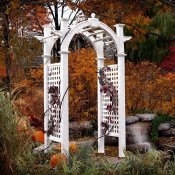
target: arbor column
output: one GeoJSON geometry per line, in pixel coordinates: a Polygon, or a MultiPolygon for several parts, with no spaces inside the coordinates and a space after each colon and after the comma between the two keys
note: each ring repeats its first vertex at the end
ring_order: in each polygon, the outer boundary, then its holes
{"type": "MultiPolygon", "coordinates": [[[[104,153],[105,149],[104,150],[105,141],[104,134],[103,136],[102,130],[102,126],[101,124],[103,120],[102,112],[102,108],[103,104],[102,103],[103,99],[102,94],[100,90],[101,86],[99,82],[99,81],[98,79],[98,83],[97,86],[98,84],[97,90],[98,94],[97,92],[98,98],[98,153],[104,153]]],[[[97,58],[97,68],[98,70],[102,68],[103,68],[104,64],[104,58],[97,58]]]]}
{"type": "Polygon", "coordinates": [[[47,111],[49,107],[48,100],[48,64],[50,64],[50,57],[52,56],[48,55],[43,55],[44,69],[44,112],[46,112],[44,116],[44,132],[45,130],[44,137],[44,143],[46,150],[50,144],[51,141],[49,139],[47,131],[48,131],[48,124],[49,116],[47,112],[45,111],[47,111]]]}
{"type": "Polygon", "coordinates": [[[126,135],[125,112],[125,54],[119,54],[118,57],[118,107],[119,125],[119,157],[125,157],[124,152],[124,151],[126,148],[126,135]]]}
{"type": "MultiPolygon", "coordinates": [[[[68,88],[69,86],[68,81],[69,83],[68,76],[68,57],[69,51],[67,50],[65,51],[62,45],[61,45],[60,58],[61,56],[60,74],[61,84],[60,95],[61,103],[62,101],[61,108],[61,152],[66,155],[68,156],[69,154],[69,109],[68,92],[68,88]]],[[[61,30],[64,34],[67,30],[68,32],[68,23],[69,19],[62,18],[61,21],[61,30]]],[[[61,40],[61,44],[62,43],[64,39],[62,36],[61,40]]],[[[69,47],[69,43],[65,43],[68,45],[69,47]]]]}
{"type": "Polygon", "coordinates": [[[61,152],[66,155],[68,156],[69,154],[69,114],[68,97],[68,63],[68,51],[62,51],[60,52],[61,58],[60,76],[61,81],[60,98],[62,103],[61,106],[61,152]]]}
{"type": "MultiPolygon", "coordinates": [[[[44,144],[46,151],[49,146],[51,142],[49,139],[47,131],[48,131],[48,123],[49,117],[48,113],[45,113],[47,111],[49,107],[48,100],[48,66],[51,62],[50,57],[51,59],[50,51],[48,46],[50,45],[50,41],[47,41],[47,39],[44,43],[44,53],[43,57],[44,71],[44,111],[45,115],[44,118],[44,132],[45,130],[44,139],[44,144]]],[[[46,37],[46,39],[49,35],[50,36],[51,31],[51,27],[49,25],[45,25],[44,30],[44,37],[46,37]]]]}
{"type": "Polygon", "coordinates": [[[125,59],[124,46],[125,38],[123,34],[123,29],[124,25],[122,24],[119,24],[115,25],[118,38],[118,108],[119,126],[119,157],[125,157],[124,152],[126,148],[126,135],[125,118],[125,59]]]}
{"type": "MultiPolygon", "coordinates": [[[[105,149],[104,150],[105,141],[104,134],[103,136],[102,129],[102,125],[101,125],[103,120],[102,111],[102,104],[103,106],[102,101],[103,101],[102,97],[102,93],[100,91],[101,86],[99,82],[99,78],[97,81],[97,92],[98,102],[97,100],[98,104],[98,153],[104,153],[105,149]]],[[[97,55],[97,72],[102,68],[104,67],[104,43],[101,39],[101,41],[95,42],[95,48],[97,55]]],[[[97,37],[102,39],[103,38],[103,34],[101,33],[102,34],[98,34],[97,37]]],[[[98,73],[97,78],[99,75],[98,73]]]]}

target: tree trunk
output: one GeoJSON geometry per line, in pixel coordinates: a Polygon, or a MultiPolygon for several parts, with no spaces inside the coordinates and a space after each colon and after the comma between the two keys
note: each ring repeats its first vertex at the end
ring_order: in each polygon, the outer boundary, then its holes
{"type": "Polygon", "coordinates": [[[3,34],[2,33],[3,37],[3,42],[4,42],[3,46],[4,52],[4,57],[6,69],[6,77],[5,84],[9,93],[10,93],[11,81],[11,61],[10,52],[9,37],[10,32],[9,27],[9,19],[8,14],[4,13],[2,16],[2,20],[3,18],[2,22],[3,34]]]}

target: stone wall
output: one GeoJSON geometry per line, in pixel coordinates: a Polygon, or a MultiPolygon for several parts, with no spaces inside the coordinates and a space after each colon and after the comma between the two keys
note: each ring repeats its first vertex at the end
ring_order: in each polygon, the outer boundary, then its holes
{"type": "MultiPolygon", "coordinates": [[[[134,150],[147,151],[154,148],[154,147],[159,148],[164,150],[167,149],[175,150],[175,120],[174,120],[167,122],[161,123],[158,128],[159,135],[160,137],[157,145],[155,145],[151,142],[150,138],[151,126],[151,122],[156,116],[156,114],[137,114],[134,116],[127,116],[126,119],[126,138],[127,150],[134,150]]],[[[79,123],[75,122],[71,122],[70,125],[70,136],[73,140],[77,137],[92,136],[98,137],[97,131],[94,132],[92,127],[91,122],[87,121],[79,123]]],[[[106,145],[117,146],[118,144],[118,138],[115,137],[105,136],[105,143],[106,145]]],[[[92,142],[91,138],[89,142],[92,142]]]]}
{"type": "MultiPolygon", "coordinates": [[[[127,116],[126,119],[126,134],[127,150],[131,150],[135,149],[139,150],[143,150],[147,151],[151,149],[155,146],[164,150],[167,149],[171,149],[172,151],[172,144],[170,147],[170,143],[167,144],[168,141],[170,137],[174,137],[175,135],[174,120],[168,122],[162,123],[159,125],[158,130],[160,137],[158,141],[157,145],[153,145],[150,140],[151,125],[151,121],[156,117],[156,114],[137,114],[134,116],[127,116]],[[163,142],[161,141],[162,139],[163,141],[163,142]],[[169,146],[169,147],[167,146],[168,144],[169,146]],[[166,145],[166,149],[165,147],[166,145]]],[[[175,147],[174,145],[173,149],[175,147]]]]}

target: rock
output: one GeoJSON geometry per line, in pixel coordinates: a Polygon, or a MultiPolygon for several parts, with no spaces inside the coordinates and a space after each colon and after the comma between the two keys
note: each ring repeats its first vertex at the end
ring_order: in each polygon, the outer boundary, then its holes
{"type": "Polygon", "coordinates": [[[158,145],[157,143],[158,148],[165,151],[170,150],[171,151],[175,151],[175,136],[171,136],[173,137],[160,137],[158,140],[158,145]]]}
{"type": "Polygon", "coordinates": [[[139,118],[136,116],[127,116],[126,119],[126,124],[131,124],[135,123],[139,121],[139,118]]]}
{"type": "Polygon", "coordinates": [[[81,122],[80,123],[78,122],[70,122],[69,124],[69,128],[73,130],[77,130],[78,128],[91,129],[92,127],[92,125],[90,121],[85,121],[81,122]]]}
{"type": "Polygon", "coordinates": [[[174,128],[175,126],[175,120],[174,119],[170,121],[170,126],[174,128]]]}
{"type": "Polygon", "coordinates": [[[42,145],[41,145],[33,149],[33,153],[36,154],[42,152],[44,152],[45,148],[44,144],[42,145]]]}
{"type": "Polygon", "coordinates": [[[161,123],[158,128],[159,131],[164,131],[170,129],[170,123],[161,123]]]}
{"type": "Polygon", "coordinates": [[[78,127],[78,123],[76,122],[70,122],[69,124],[69,128],[72,129],[74,129],[78,127]]]}
{"type": "Polygon", "coordinates": [[[74,143],[79,147],[87,147],[85,146],[90,147],[92,147],[97,144],[97,140],[93,139],[87,139],[89,140],[79,141],[74,141],[69,143],[74,143]]]}
{"type": "Polygon", "coordinates": [[[171,128],[167,130],[165,130],[160,132],[162,136],[174,136],[175,134],[175,128],[171,128]]]}
{"type": "Polygon", "coordinates": [[[104,156],[104,154],[101,154],[100,156],[99,152],[97,155],[92,157],[92,158],[94,161],[93,162],[98,166],[102,166],[100,165],[106,163],[106,161],[110,163],[110,164],[114,164],[115,165],[125,160],[124,158],[120,158],[116,156],[119,154],[117,154],[113,156],[107,155],[105,153],[105,159],[101,156],[104,156]]]}
{"type": "Polygon", "coordinates": [[[140,122],[132,124],[126,126],[126,140],[127,144],[132,144],[145,142],[149,142],[149,135],[151,128],[151,124],[148,122],[140,122]]]}
{"type": "Polygon", "coordinates": [[[175,128],[170,128],[172,136],[173,135],[174,137],[175,133],[175,128]]]}
{"type": "Polygon", "coordinates": [[[81,122],[70,122],[69,125],[69,132],[70,136],[72,139],[77,138],[84,136],[89,136],[93,135],[92,129],[93,129],[92,125],[90,121],[85,121],[81,122]]]}
{"type": "MultiPolygon", "coordinates": [[[[105,156],[105,161],[106,159],[109,163],[117,165],[115,164],[117,164],[123,161],[124,160],[117,158],[119,157],[115,157],[105,156]]],[[[105,163],[104,159],[100,159],[104,161],[104,163],[105,163]]]]}
{"type": "Polygon", "coordinates": [[[46,148],[44,144],[43,144],[39,146],[34,148],[33,151],[34,154],[43,152],[44,154],[44,150],[45,151],[49,152],[52,151],[55,146],[56,144],[57,146],[57,143],[53,143],[46,148]]]}
{"type": "Polygon", "coordinates": [[[96,139],[98,136],[98,131],[94,131],[94,132],[93,134],[96,139]]]}
{"type": "Polygon", "coordinates": [[[93,128],[92,127],[91,121],[85,121],[79,124],[83,126],[82,127],[86,128],[87,129],[93,128]]]}
{"type": "MultiPolygon", "coordinates": [[[[118,145],[118,138],[117,137],[105,136],[105,145],[116,146],[118,145]]],[[[94,137],[97,138],[98,136],[98,132],[96,131],[94,131],[94,137]]]]}
{"type": "Polygon", "coordinates": [[[156,114],[136,114],[137,117],[139,117],[140,121],[152,121],[156,116],[156,114]]]}
{"type": "Polygon", "coordinates": [[[118,138],[117,137],[105,136],[105,145],[116,146],[118,145],[118,138]]]}
{"type": "Polygon", "coordinates": [[[137,151],[146,152],[152,149],[153,149],[152,144],[149,142],[141,142],[143,143],[139,143],[127,145],[127,150],[132,151],[137,151]]]}

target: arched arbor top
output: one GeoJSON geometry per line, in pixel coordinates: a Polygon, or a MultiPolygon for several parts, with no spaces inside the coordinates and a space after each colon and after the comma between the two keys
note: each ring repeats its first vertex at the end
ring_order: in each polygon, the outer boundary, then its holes
{"type": "Polygon", "coordinates": [[[98,58],[101,55],[98,49],[98,43],[100,43],[104,45],[113,45],[117,49],[117,53],[120,54],[124,54],[124,42],[130,39],[132,37],[127,37],[123,35],[123,30],[124,24],[118,24],[114,25],[116,28],[116,33],[108,26],[104,23],[95,18],[95,14],[92,14],[91,17],[86,20],[76,24],[69,26],[68,21],[69,23],[69,19],[61,19],[61,30],[53,30],[51,29],[51,25],[45,25],[44,28],[44,37],[37,36],[39,37],[36,37],[46,43],[45,54],[49,56],[51,53],[53,46],[60,37],[61,41],[61,52],[68,52],[69,50],[69,46],[72,39],[76,34],[80,34],[84,36],[90,41],[94,48],[98,58]]]}

